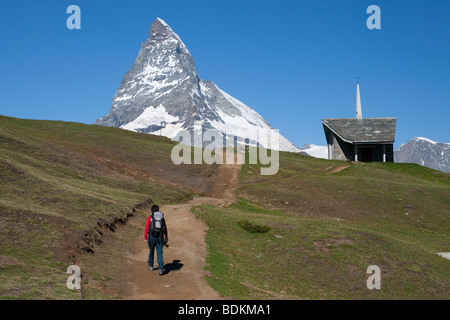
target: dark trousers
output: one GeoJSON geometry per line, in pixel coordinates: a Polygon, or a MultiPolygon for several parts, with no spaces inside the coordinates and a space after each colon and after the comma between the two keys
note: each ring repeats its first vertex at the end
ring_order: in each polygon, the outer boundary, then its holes
{"type": "Polygon", "coordinates": [[[163,247],[162,238],[158,237],[149,236],[148,239],[149,252],[148,263],[149,266],[153,266],[154,262],[154,253],[156,247],[157,259],[158,267],[161,271],[162,270],[164,266],[163,255],[163,247]]]}

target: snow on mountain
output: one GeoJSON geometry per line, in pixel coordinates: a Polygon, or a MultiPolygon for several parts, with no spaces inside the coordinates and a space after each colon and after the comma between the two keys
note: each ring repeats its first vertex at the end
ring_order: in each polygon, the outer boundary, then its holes
{"type": "MultiPolygon", "coordinates": [[[[212,130],[223,135],[231,130],[244,132],[250,144],[258,142],[266,147],[260,137],[255,133],[256,129],[271,130],[272,126],[260,115],[254,110],[225,92],[211,81],[205,81],[198,76],[195,69],[194,60],[187,48],[178,35],[162,19],[158,18],[152,23],[149,33],[149,38],[143,43],[133,66],[124,76],[120,85],[113,99],[111,109],[109,113],[94,123],[99,125],[112,126],[144,133],[159,134],[175,139],[182,130],[194,131],[194,124],[201,124],[204,130],[212,130]]],[[[282,151],[297,152],[301,150],[278,133],[279,145],[278,149],[282,151]]]]}
{"type": "Polygon", "coordinates": [[[415,137],[407,143],[401,145],[398,149],[394,151],[394,158],[395,162],[406,163],[415,163],[427,167],[445,172],[450,173],[450,143],[439,143],[423,137],[415,137]]]}
{"type": "Polygon", "coordinates": [[[300,150],[301,152],[314,157],[319,158],[328,159],[328,147],[326,146],[319,146],[312,144],[304,144],[300,150]]]}
{"type": "Polygon", "coordinates": [[[415,137],[412,139],[416,142],[421,141],[425,141],[432,144],[434,144],[438,143],[427,138],[421,137],[415,137]]]}
{"type": "Polygon", "coordinates": [[[154,126],[159,127],[162,123],[166,123],[165,127],[160,128],[161,134],[170,138],[174,138],[178,132],[181,128],[181,126],[178,122],[179,118],[175,116],[173,116],[166,112],[165,108],[161,105],[155,108],[151,106],[145,109],[143,113],[134,120],[133,121],[121,126],[121,128],[133,131],[137,131],[154,126]],[[177,124],[172,124],[174,122],[177,124]]]}

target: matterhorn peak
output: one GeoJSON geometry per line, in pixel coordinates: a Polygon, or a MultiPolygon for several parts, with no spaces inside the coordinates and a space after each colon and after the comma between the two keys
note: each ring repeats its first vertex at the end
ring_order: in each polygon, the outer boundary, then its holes
{"type": "MultiPolygon", "coordinates": [[[[173,139],[177,139],[178,134],[184,130],[193,130],[195,125],[200,123],[205,130],[214,130],[223,136],[229,129],[247,131],[257,128],[269,130],[273,129],[268,122],[252,109],[220,89],[211,81],[202,80],[196,72],[193,58],[180,38],[163,19],[156,18],[151,25],[149,32],[149,38],[143,43],[134,64],[123,78],[120,86],[113,99],[110,112],[105,116],[97,120],[95,124],[118,127],[138,132],[162,135],[173,139]]],[[[298,148],[279,134],[279,150],[285,151],[298,152],[298,148]]],[[[256,143],[257,137],[244,137],[256,143]]]]}

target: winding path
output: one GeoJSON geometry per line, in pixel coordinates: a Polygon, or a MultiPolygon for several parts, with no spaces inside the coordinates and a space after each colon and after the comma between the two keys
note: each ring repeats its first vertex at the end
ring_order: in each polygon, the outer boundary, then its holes
{"type": "Polygon", "coordinates": [[[125,271],[125,277],[129,293],[122,297],[126,299],[153,300],[161,299],[168,300],[215,300],[223,298],[209,286],[206,280],[207,273],[204,269],[207,252],[205,240],[207,225],[196,219],[190,209],[194,205],[208,204],[222,206],[234,201],[235,191],[238,186],[241,165],[220,165],[219,173],[208,197],[198,197],[187,203],[174,205],[165,205],[160,208],[164,214],[167,222],[169,234],[169,248],[164,248],[165,275],[159,276],[157,271],[150,271],[147,267],[148,247],[146,242],[141,238],[135,240],[133,252],[128,258],[128,267],[125,271]]]}

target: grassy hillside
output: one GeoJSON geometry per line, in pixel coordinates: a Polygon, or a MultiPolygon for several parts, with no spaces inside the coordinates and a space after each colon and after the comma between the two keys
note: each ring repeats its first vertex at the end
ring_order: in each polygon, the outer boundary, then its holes
{"type": "Polygon", "coordinates": [[[209,225],[207,243],[209,248],[208,269],[212,274],[208,281],[217,290],[224,295],[240,299],[450,299],[450,261],[438,256],[437,252],[450,251],[450,175],[412,164],[376,163],[353,163],[318,159],[290,153],[280,153],[280,171],[275,176],[260,176],[258,165],[244,165],[240,177],[242,186],[238,191],[238,201],[227,208],[200,206],[194,209],[195,214],[209,225]],[[370,265],[378,265],[381,270],[381,290],[368,290],[366,284],[369,274],[365,272],[370,265]]]}
{"type": "MultiPolygon", "coordinates": [[[[209,284],[223,295],[240,299],[449,299],[450,285],[449,262],[435,253],[450,251],[450,175],[415,165],[387,163],[353,163],[318,159],[290,153],[280,153],[280,171],[275,176],[261,176],[258,165],[244,165],[241,172],[237,201],[228,207],[195,206],[194,213],[210,226],[207,235],[209,284]],[[377,264],[381,269],[381,290],[368,290],[366,286],[366,268],[377,264]]],[[[120,274],[130,242],[142,233],[142,225],[132,226],[118,236],[111,236],[130,216],[143,214],[140,208],[153,204],[182,202],[195,194],[207,193],[218,166],[202,165],[173,165],[169,155],[175,143],[163,137],[139,134],[118,129],[63,122],[24,120],[0,116],[0,299],[110,299],[104,284],[111,285],[120,274]],[[66,288],[66,269],[71,263],[82,267],[83,291],[71,291],[66,288]]]]}
{"type": "MultiPolygon", "coordinates": [[[[71,291],[66,288],[66,270],[69,265],[83,263],[83,259],[90,262],[87,268],[95,265],[97,269],[105,268],[105,261],[89,257],[96,249],[96,245],[103,241],[104,230],[113,230],[130,216],[139,212],[139,208],[153,202],[160,203],[179,202],[208,189],[209,182],[216,170],[216,166],[198,165],[173,165],[169,155],[175,143],[163,137],[139,134],[118,129],[63,122],[25,120],[0,116],[0,299],[18,298],[23,299],[77,299],[81,297],[79,291],[71,291]]],[[[81,294],[94,298],[102,294],[92,289],[87,289],[81,294]]],[[[88,284],[89,270],[83,269],[82,273],[88,275],[82,280],[88,284]]]]}

